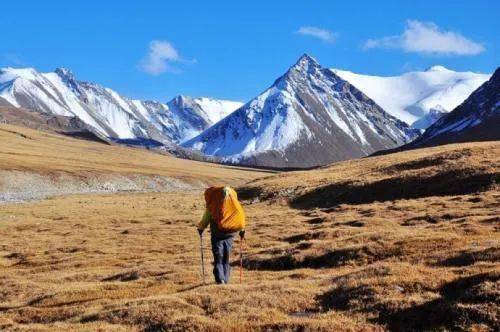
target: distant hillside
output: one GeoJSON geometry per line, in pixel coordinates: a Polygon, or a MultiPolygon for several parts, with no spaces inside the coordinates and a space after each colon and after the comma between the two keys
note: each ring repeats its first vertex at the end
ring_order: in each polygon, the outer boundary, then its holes
{"type": "Polygon", "coordinates": [[[447,195],[460,195],[492,188],[500,183],[500,142],[475,143],[456,144],[423,149],[418,149],[385,155],[335,163],[315,170],[290,172],[255,180],[241,188],[240,196],[245,199],[272,200],[284,199],[297,208],[333,207],[342,204],[360,204],[373,202],[447,195]]]}
{"type": "Polygon", "coordinates": [[[47,196],[76,193],[135,191],[162,191],[199,189],[211,184],[226,183],[237,184],[269,173],[263,171],[249,170],[181,159],[144,150],[115,145],[107,145],[89,141],[75,139],[71,137],[0,123],[0,203],[4,201],[19,201],[42,198],[47,196]]]}
{"type": "Polygon", "coordinates": [[[76,117],[72,117],[39,113],[20,108],[16,108],[7,106],[0,106],[0,123],[16,125],[38,130],[41,130],[58,133],[78,138],[93,140],[105,143],[109,143],[109,140],[105,137],[94,132],[91,128],[76,117]]]}

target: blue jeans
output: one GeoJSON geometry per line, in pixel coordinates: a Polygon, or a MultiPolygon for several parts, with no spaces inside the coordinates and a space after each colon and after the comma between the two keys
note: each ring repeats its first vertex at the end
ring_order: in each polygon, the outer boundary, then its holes
{"type": "Polygon", "coordinates": [[[230,236],[221,238],[212,236],[211,240],[212,246],[212,251],[214,259],[214,267],[213,272],[215,279],[216,283],[220,284],[229,282],[230,274],[230,255],[233,243],[233,236],[230,236]]]}

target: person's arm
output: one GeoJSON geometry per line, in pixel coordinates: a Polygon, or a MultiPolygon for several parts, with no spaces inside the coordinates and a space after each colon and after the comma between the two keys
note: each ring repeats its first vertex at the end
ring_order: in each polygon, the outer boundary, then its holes
{"type": "Polygon", "coordinates": [[[207,210],[206,209],[197,227],[198,229],[199,234],[201,235],[205,228],[209,225],[212,218],[212,217],[209,211],[207,210]]]}

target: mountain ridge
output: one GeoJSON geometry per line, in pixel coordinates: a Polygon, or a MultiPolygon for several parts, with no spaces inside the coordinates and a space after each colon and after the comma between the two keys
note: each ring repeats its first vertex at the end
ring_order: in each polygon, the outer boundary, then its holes
{"type": "Polygon", "coordinates": [[[182,146],[200,151],[206,154],[223,158],[226,162],[271,167],[309,167],[322,165],[330,162],[363,156],[380,149],[391,148],[409,141],[416,136],[416,132],[412,130],[403,122],[391,116],[354,86],[326,68],[321,67],[317,61],[305,53],[285,74],[281,76],[266,90],[224,119],[191,140],[185,142],[182,146]]]}
{"type": "Polygon", "coordinates": [[[62,116],[75,116],[92,128],[98,134],[117,141],[124,140],[155,140],[173,149],[177,144],[196,135],[239,107],[242,103],[204,97],[198,98],[179,96],[166,103],[151,101],[133,100],[123,96],[111,89],[102,86],[96,83],[77,80],[71,70],[61,67],[52,72],[42,73],[33,68],[7,68],[0,69],[0,104],[27,109],[41,113],[62,116]]]}

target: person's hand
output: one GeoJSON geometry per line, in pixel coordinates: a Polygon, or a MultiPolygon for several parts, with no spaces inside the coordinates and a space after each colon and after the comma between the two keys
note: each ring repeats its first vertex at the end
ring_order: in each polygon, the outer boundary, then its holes
{"type": "Polygon", "coordinates": [[[240,238],[243,239],[244,239],[245,235],[245,230],[241,230],[239,233],[240,238]]]}
{"type": "Polygon", "coordinates": [[[201,237],[203,233],[203,229],[197,229],[200,237],[201,237]]]}

